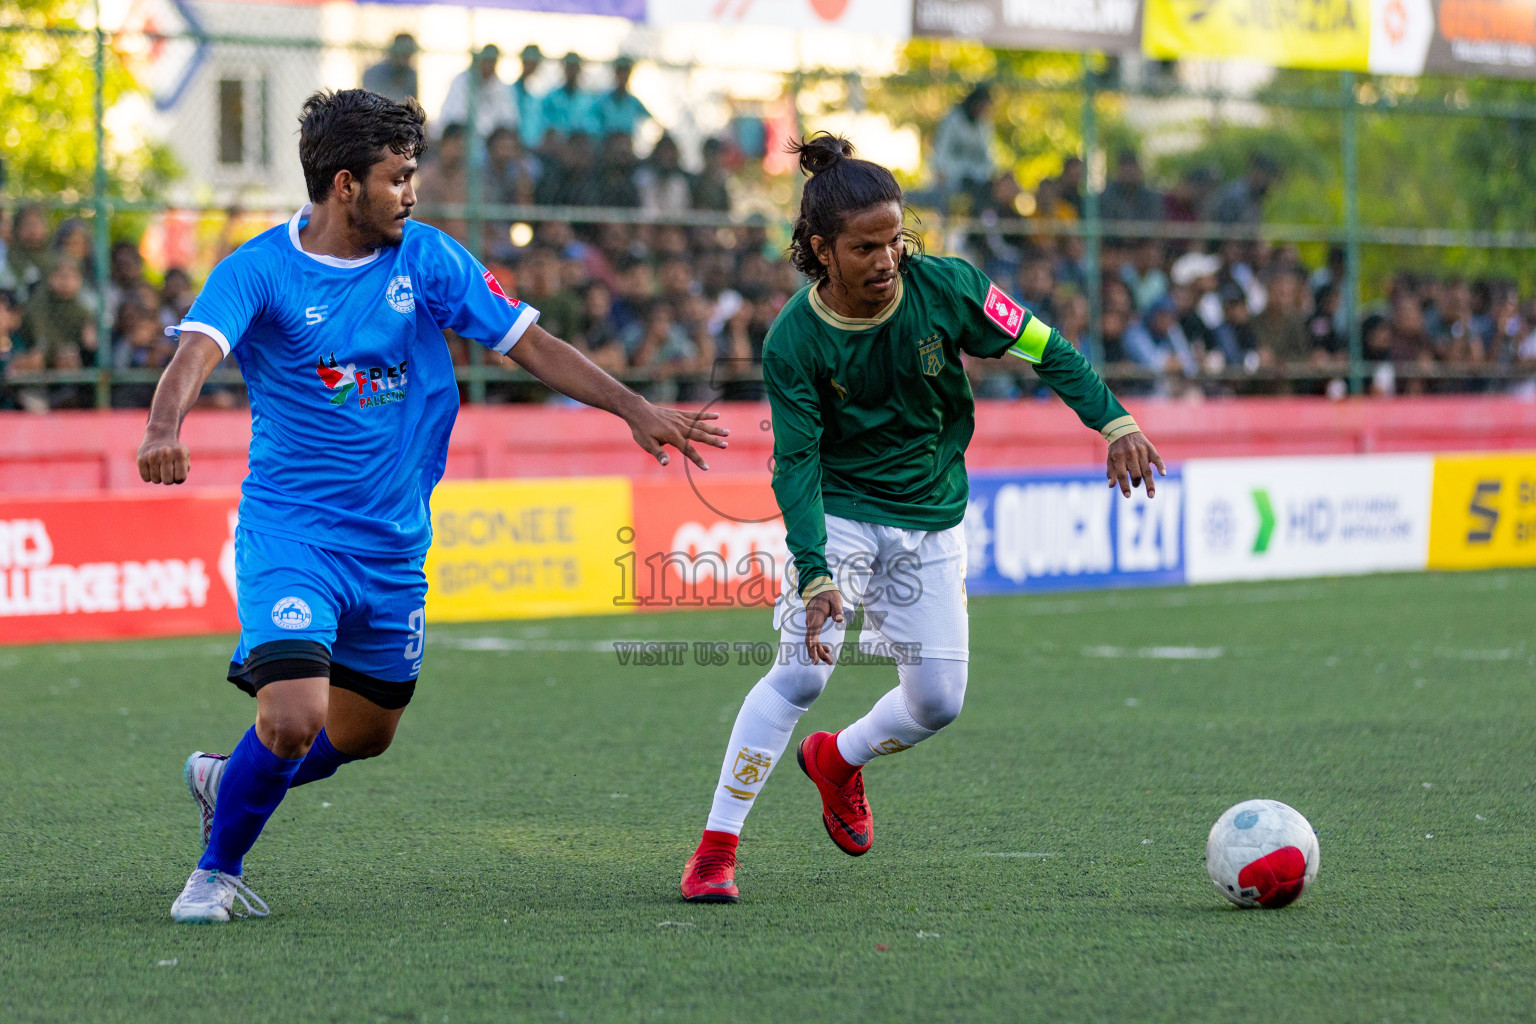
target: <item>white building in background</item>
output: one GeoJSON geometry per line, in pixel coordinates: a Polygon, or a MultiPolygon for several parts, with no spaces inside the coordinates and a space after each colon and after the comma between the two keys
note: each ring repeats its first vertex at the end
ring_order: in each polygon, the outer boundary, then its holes
{"type": "MultiPolygon", "coordinates": [[[[535,91],[553,88],[562,79],[557,60],[571,50],[588,59],[585,87],[597,92],[610,86],[608,62],[623,52],[639,60],[630,86],[691,158],[705,138],[722,130],[740,106],[779,99],[785,74],[799,68],[818,68],[881,76],[896,70],[900,40],[826,29],[811,32],[764,24],[670,24],[649,26],[611,17],[546,14],[503,9],[335,2],[255,3],[238,0],[103,0],[103,20],[109,29],[173,31],[190,17],[207,34],[223,38],[195,52],[186,44],[159,43],[137,55],[140,79],[151,78],[165,109],[141,100],[127,101],[109,117],[109,130],[120,138],[147,131],[169,144],[185,173],[170,198],[186,206],[280,210],[295,208],[306,196],[296,148],[297,114],[305,98],[317,88],[353,88],[397,32],[411,32],[422,48],[416,59],[421,99],[430,116],[438,113],[453,77],[466,68],[471,51],[492,42],[501,50],[500,77],[509,82],[519,74],[518,54],[529,42],[540,46],[547,58],[535,91]]],[[[865,155],[897,167],[916,168],[920,148],[915,131],[895,127],[881,114],[849,110],[825,126],[853,135],[865,155]]],[[[645,152],[662,129],[653,124],[638,145],[645,152]]]]}

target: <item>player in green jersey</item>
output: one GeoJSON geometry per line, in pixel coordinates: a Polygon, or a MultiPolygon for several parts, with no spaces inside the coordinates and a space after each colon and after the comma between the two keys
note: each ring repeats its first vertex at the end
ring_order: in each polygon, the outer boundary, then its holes
{"type": "Polygon", "coordinates": [[[908,749],[953,721],[963,705],[969,653],[962,526],[969,489],[963,454],[974,432],[974,401],[961,357],[1019,356],[1108,444],[1106,476],[1128,497],[1137,485],[1154,494],[1153,468],[1165,470],[1155,449],[1078,350],[961,259],[924,256],[917,239],[903,229],[903,194],[888,169],[855,158],[847,140],[822,133],[795,147],[807,181],[793,235],[791,258],[811,282],[782,308],[763,346],[763,372],[774,421],[774,492],[784,517],[791,560],[774,616],[781,633],[780,658],[748,694],[734,725],[702,840],[685,867],[681,892],[691,902],[738,902],[734,855],[747,812],[788,745],[795,724],[827,684],[842,648],[845,615],[862,606],[865,635],[875,635],[897,662],[899,683],[862,718],[837,733],[812,733],[796,750],[799,764],[821,792],[824,826],[837,847],[854,857],[868,851],[874,838],[861,767],[876,757],[908,749]]]}

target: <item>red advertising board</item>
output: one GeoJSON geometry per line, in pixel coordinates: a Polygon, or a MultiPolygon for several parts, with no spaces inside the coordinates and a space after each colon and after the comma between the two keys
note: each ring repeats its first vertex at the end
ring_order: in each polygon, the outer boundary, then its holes
{"type": "Polygon", "coordinates": [[[35,500],[0,500],[0,644],[69,640],[204,634],[239,630],[235,606],[233,536],[239,492],[219,490],[174,496],[59,498],[35,500]]]}
{"type": "Polygon", "coordinates": [[[783,526],[766,473],[753,476],[717,476],[691,472],[687,481],[633,481],[634,545],[635,558],[626,572],[625,588],[641,610],[742,606],[770,607],[779,594],[786,555],[783,526]]]}

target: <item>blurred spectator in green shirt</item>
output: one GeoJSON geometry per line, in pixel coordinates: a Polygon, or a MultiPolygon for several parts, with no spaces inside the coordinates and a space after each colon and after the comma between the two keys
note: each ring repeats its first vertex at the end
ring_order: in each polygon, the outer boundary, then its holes
{"type": "Polygon", "coordinates": [[[577,133],[598,134],[593,115],[593,97],[579,87],[583,63],[582,59],[576,52],[569,52],[562,60],[565,82],[544,96],[541,105],[542,125],[546,138],[552,133],[563,139],[577,133]]]}
{"type": "Polygon", "coordinates": [[[643,103],[629,91],[629,82],[634,64],[633,59],[627,56],[620,56],[613,63],[613,90],[596,97],[592,104],[591,117],[597,134],[601,137],[616,133],[632,138],[635,130],[641,122],[652,116],[643,103]]]}

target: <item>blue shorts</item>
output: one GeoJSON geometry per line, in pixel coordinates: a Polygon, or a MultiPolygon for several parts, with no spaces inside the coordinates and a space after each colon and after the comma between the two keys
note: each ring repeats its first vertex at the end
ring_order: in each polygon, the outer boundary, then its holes
{"type": "Polygon", "coordinates": [[[387,708],[402,708],[409,700],[422,665],[425,636],[425,557],[365,558],[238,527],[235,536],[237,603],[242,630],[229,673],[230,681],[253,695],[264,684],[282,679],[329,675],[333,685],[351,689],[387,708]]]}

